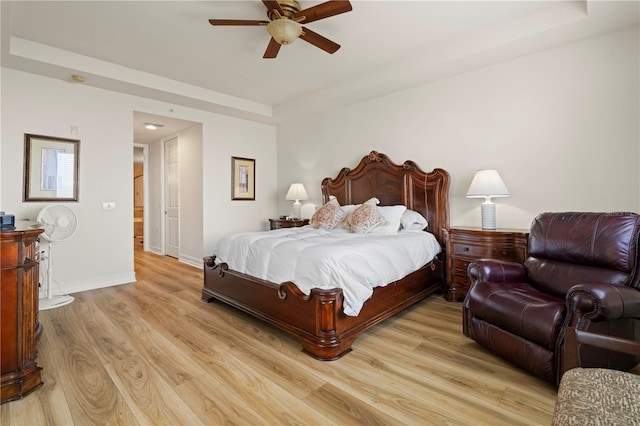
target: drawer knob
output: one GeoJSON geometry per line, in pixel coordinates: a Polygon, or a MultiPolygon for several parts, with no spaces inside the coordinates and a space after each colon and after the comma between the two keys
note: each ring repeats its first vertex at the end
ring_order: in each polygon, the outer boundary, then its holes
{"type": "Polygon", "coordinates": [[[465,247],[464,246],[463,251],[468,252],[469,251],[469,247],[465,247]]]}

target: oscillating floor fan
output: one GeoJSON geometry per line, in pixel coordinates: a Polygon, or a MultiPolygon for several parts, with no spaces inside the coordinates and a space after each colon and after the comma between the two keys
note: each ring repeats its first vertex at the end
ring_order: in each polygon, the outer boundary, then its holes
{"type": "Polygon", "coordinates": [[[37,220],[45,231],[41,234],[48,242],[48,247],[46,257],[47,264],[45,286],[43,290],[46,297],[39,300],[39,309],[44,310],[63,306],[72,302],[75,299],[69,295],[53,295],[52,280],[53,265],[52,248],[54,244],[68,239],[74,234],[77,228],[77,217],[74,211],[65,205],[57,204],[44,207],[37,216],[37,220]]]}

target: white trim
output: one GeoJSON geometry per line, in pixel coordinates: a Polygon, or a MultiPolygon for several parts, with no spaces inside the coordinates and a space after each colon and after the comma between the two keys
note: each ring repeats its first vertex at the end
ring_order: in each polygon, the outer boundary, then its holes
{"type": "Polygon", "coordinates": [[[136,281],[135,271],[130,273],[125,273],[116,275],[97,278],[90,281],[84,280],[80,282],[70,283],[66,283],[61,286],[66,294],[71,294],[77,292],[81,292],[123,284],[135,283],[136,281]]]}
{"type": "Polygon", "coordinates": [[[186,264],[200,269],[201,268],[203,267],[203,261],[202,259],[194,258],[193,257],[180,255],[179,259],[179,262],[184,263],[186,264]]]}

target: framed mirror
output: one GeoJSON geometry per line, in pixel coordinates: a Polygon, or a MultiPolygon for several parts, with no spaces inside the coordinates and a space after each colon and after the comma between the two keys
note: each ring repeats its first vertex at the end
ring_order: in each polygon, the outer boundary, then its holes
{"type": "Polygon", "coordinates": [[[32,201],[69,201],[78,202],[78,195],[79,149],[80,140],[69,139],[31,134],[25,134],[24,179],[23,201],[27,202],[32,201]]]}

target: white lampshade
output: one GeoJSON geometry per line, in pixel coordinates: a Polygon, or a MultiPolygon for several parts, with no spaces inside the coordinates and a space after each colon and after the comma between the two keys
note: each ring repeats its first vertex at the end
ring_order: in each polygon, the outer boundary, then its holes
{"type": "Polygon", "coordinates": [[[508,190],[502,179],[497,171],[492,169],[488,169],[484,170],[478,170],[475,174],[467,193],[467,198],[503,197],[507,197],[510,195],[508,190]]]}
{"type": "Polygon", "coordinates": [[[274,39],[278,43],[282,45],[286,45],[291,43],[297,39],[302,33],[302,26],[297,22],[287,18],[281,18],[271,21],[267,26],[267,31],[274,39]]]}
{"type": "Polygon", "coordinates": [[[290,187],[285,198],[287,200],[308,200],[308,195],[304,186],[302,183],[294,183],[290,185],[290,187]]]}
{"type": "Polygon", "coordinates": [[[510,195],[506,186],[497,171],[492,169],[480,170],[476,172],[467,193],[467,198],[485,198],[485,202],[481,204],[481,217],[483,229],[496,229],[496,222],[495,205],[491,200],[492,197],[507,197],[510,195]]]}
{"type": "Polygon", "coordinates": [[[295,200],[293,207],[293,216],[296,218],[300,218],[300,209],[301,205],[299,200],[308,200],[308,195],[304,186],[302,183],[292,183],[285,197],[286,200],[295,200]]]}

